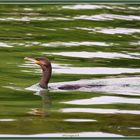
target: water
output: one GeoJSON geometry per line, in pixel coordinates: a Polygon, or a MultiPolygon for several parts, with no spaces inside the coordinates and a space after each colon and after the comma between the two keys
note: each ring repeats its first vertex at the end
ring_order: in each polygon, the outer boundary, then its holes
{"type": "Polygon", "coordinates": [[[34,137],[80,137],[85,136],[90,137],[105,136],[110,137],[139,136],[140,130],[139,116],[140,112],[139,102],[140,88],[140,55],[139,50],[140,40],[140,5],[125,5],[120,5],[0,5],[0,83],[0,129],[0,136],[5,136],[9,137],[13,136],[34,137]],[[53,69],[53,74],[49,85],[49,89],[41,91],[37,84],[40,78],[41,72],[40,67],[24,60],[24,57],[36,57],[38,56],[46,56],[51,60],[53,69]],[[59,89],[59,86],[68,85],[77,85],[79,84],[83,86],[81,88],[70,90],[59,89]]]}

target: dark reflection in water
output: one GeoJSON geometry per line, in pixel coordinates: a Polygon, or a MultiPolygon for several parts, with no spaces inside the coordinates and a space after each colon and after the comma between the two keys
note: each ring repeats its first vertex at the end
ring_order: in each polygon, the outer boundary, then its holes
{"type": "Polygon", "coordinates": [[[41,107],[39,108],[33,108],[31,112],[30,113],[30,114],[40,116],[46,117],[50,115],[50,111],[49,111],[51,107],[51,102],[50,95],[48,90],[41,90],[33,94],[40,96],[41,98],[41,107]]]}

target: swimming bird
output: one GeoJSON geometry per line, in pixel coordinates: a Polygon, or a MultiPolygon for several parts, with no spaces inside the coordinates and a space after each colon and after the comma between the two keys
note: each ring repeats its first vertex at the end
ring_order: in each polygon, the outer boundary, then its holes
{"type": "Polygon", "coordinates": [[[39,91],[43,89],[48,89],[53,91],[69,90],[73,90],[86,91],[93,92],[98,91],[103,92],[118,93],[122,92],[121,93],[127,92],[129,94],[137,94],[135,95],[139,94],[140,86],[139,87],[140,79],[139,77],[110,77],[98,79],[84,79],[76,81],[63,82],[49,83],[52,73],[52,67],[51,63],[49,59],[45,57],[40,57],[32,58],[26,57],[25,59],[30,61],[34,63],[34,64],[38,64],[41,67],[42,71],[42,77],[39,83],[38,85],[38,83],[30,87],[26,88],[28,90],[39,91]]]}
{"type": "Polygon", "coordinates": [[[48,58],[44,57],[39,57],[33,58],[25,57],[25,60],[28,60],[36,64],[40,65],[40,66],[42,70],[42,77],[39,83],[40,87],[44,89],[48,88],[48,84],[51,77],[52,72],[52,68],[51,63],[48,58]]]}
{"type": "MultiPolygon", "coordinates": [[[[44,57],[40,57],[32,58],[26,57],[23,59],[28,60],[36,64],[40,65],[40,66],[42,70],[42,77],[39,83],[39,87],[40,87],[38,91],[38,92],[35,93],[35,95],[37,95],[41,96],[42,100],[42,106],[41,110],[40,108],[34,108],[30,110],[32,111],[28,112],[28,113],[32,115],[43,116],[45,117],[49,115],[48,111],[49,105],[50,107],[50,102],[49,98],[46,93],[44,89],[47,89],[48,88],[48,84],[51,77],[52,71],[52,67],[50,62],[48,58],[44,57]]],[[[38,88],[38,83],[37,86],[38,88]]],[[[35,87],[36,89],[36,86],[35,87]]]]}
{"type": "MultiPolygon", "coordinates": [[[[39,86],[44,89],[47,89],[48,88],[48,84],[52,74],[52,68],[51,63],[48,58],[44,57],[38,57],[34,58],[26,57],[23,59],[28,60],[36,64],[40,65],[40,66],[42,70],[42,77],[39,83],[39,86]]],[[[72,85],[63,85],[59,87],[58,88],[58,89],[65,90],[71,90],[78,89],[82,87],[82,85],[76,84],[72,85]]]]}

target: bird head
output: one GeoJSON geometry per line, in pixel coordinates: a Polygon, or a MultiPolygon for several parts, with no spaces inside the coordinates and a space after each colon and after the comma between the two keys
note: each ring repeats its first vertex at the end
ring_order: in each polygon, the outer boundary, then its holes
{"type": "Polygon", "coordinates": [[[49,81],[51,77],[52,69],[50,61],[45,57],[38,57],[34,58],[26,57],[23,59],[28,60],[34,63],[35,64],[41,65],[40,66],[43,72],[42,77],[40,83],[39,82],[40,87],[45,88],[49,87],[48,86],[49,81]]]}
{"type": "Polygon", "coordinates": [[[36,64],[40,65],[43,70],[48,67],[52,65],[50,64],[49,60],[45,57],[38,57],[34,58],[28,57],[23,58],[26,60],[28,60],[34,63],[35,64],[36,64]]]}

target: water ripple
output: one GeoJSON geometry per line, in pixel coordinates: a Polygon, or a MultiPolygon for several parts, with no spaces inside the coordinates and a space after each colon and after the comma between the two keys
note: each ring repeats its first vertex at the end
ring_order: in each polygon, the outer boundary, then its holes
{"type": "MultiPolygon", "coordinates": [[[[129,34],[140,33],[140,29],[130,28],[123,28],[119,27],[115,28],[103,28],[99,27],[93,28],[77,27],[75,28],[78,29],[89,31],[94,31],[93,32],[94,33],[95,32],[107,34],[129,34]]],[[[93,33],[91,32],[89,32],[91,33],[93,33]]]]}
{"type": "Polygon", "coordinates": [[[124,20],[129,21],[136,20],[140,20],[140,16],[128,15],[124,15],[110,14],[100,14],[96,15],[82,15],[74,17],[74,19],[89,20],[97,21],[101,21],[116,20],[124,20]]]}
{"type": "Polygon", "coordinates": [[[79,113],[77,112],[82,113],[90,113],[105,114],[140,114],[140,111],[138,110],[124,110],[114,109],[110,109],[96,108],[97,109],[89,108],[65,108],[60,110],[61,112],[70,113],[75,112],[79,113]]]}
{"type": "Polygon", "coordinates": [[[91,41],[77,42],[72,41],[70,42],[52,42],[41,44],[41,46],[50,47],[55,47],[64,46],[68,47],[77,46],[83,46],[81,45],[86,46],[108,46],[112,45],[112,43],[100,42],[89,42],[91,41]]]}
{"type": "Polygon", "coordinates": [[[139,53],[135,54],[137,53],[131,53],[127,54],[114,52],[88,52],[84,51],[80,52],[72,52],[68,51],[70,52],[56,52],[52,53],[50,52],[44,53],[42,54],[47,54],[51,55],[49,54],[56,55],[65,56],[72,57],[87,58],[117,58],[115,59],[120,58],[125,58],[136,59],[140,59],[139,57],[140,55],[139,53]]]}
{"type": "Polygon", "coordinates": [[[63,121],[70,122],[96,122],[96,120],[90,119],[66,119],[63,121]]]}
{"type": "Polygon", "coordinates": [[[117,68],[101,67],[63,67],[59,69],[53,69],[54,74],[55,73],[64,74],[116,74],[131,73],[140,73],[140,69],[138,68],[117,68]]]}
{"type": "Polygon", "coordinates": [[[4,42],[0,42],[0,47],[14,47],[10,45],[9,44],[4,42]]]}
{"type": "Polygon", "coordinates": [[[70,104],[81,105],[85,105],[100,104],[118,104],[123,103],[136,104],[140,104],[140,99],[134,98],[117,97],[115,96],[101,96],[99,97],[94,97],[89,99],[85,99],[75,100],[63,102],[61,103],[70,104]]]}
{"type": "Polygon", "coordinates": [[[90,10],[103,9],[111,9],[115,10],[113,9],[125,10],[129,9],[134,10],[140,10],[140,7],[136,6],[138,7],[127,6],[127,7],[124,5],[123,4],[119,5],[115,6],[117,5],[110,5],[112,4],[108,5],[103,5],[97,4],[99,5],[95,5],[89,4],[91,5],[87,4],[78,4],[76,5],[70,5],[62,6],[62,9],[66,9],[77,10],[88,10],[92,9],[90,10]]]}

